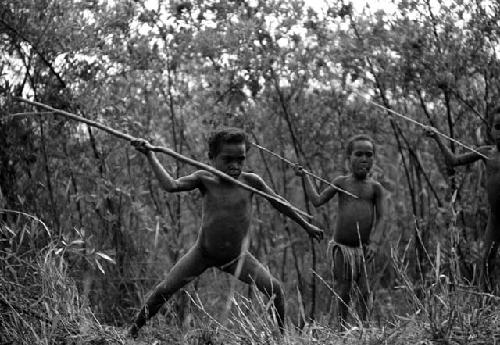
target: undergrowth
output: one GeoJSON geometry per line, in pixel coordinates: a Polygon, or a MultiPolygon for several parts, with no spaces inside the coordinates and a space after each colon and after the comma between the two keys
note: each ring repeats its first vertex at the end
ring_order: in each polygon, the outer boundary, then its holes
{"type": "Polygon", "coordinates": [[[0,275],[0,344],[103,344],[120,343],[119,337],[116,331],[101,325],[95,318],[89,307],[81,300],[74,281],[69,276],[65,259],[60,253],[61,242],[49,239],[43,247],[39,249],[35,239],[40,240],[40,229],[36,229],[33,224],[28,224],[15,229],[3,224],[1,228],[0,241],[0,259],[2,263],[0,275]]]}
{"type": "MultiPolygon", "coordinates": [[[[97,320],[88,304],[81,298],[75,282],[70,277],[60,241],[49,238],[41,249],[32,243],[33,223],[15,230],[3,225],[0,240],[0,257],[2,262],[0,280],[0,344],[187,344],[191,345],[262,344],[454,344],[500,344],[500,319],[498,290],[494,293],[486,293],[462,279],[454,256],[437,253],[425,275],[416,281],[408,272],[407,248],[392,248],[390,259],[396,276],[397,286],[387,291],[395,305],[389,308],[379,304],[373,308],[383,308],[386,314],[375,318],[375,310],[366,322],[361,322],[353,308],[350,328],[341,332],[328,314],[298,328],[288,320],[286,334],[282,338],[277,330],[275,317],[271,311],[272,304],[255,291],[251,299],[229,290],[227,309],[223,315],[213,315],[205,308],[203,300],[196,294],[188,294],[193,308],[189,322],[174,325],[161,315],[155,317],[141,331],[138,340],[125,339],[125,329],[103,325],[97,320]]],[[[327,280],[320,279],[333,292],[327,280]]]]}

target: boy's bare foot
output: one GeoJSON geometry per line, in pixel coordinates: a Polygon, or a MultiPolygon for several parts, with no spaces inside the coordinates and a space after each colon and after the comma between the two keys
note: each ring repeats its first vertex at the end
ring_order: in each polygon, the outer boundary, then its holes
{"type": "Polygon", "coordinates": [[[139,336],[138,335],[139,328],[135,324],[131,326],[127,333],[127,338],[131,338],[135,339],[139,336]]]}

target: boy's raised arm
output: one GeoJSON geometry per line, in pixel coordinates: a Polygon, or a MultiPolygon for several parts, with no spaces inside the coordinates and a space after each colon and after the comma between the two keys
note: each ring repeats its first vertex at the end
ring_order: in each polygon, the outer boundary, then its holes
{"type": "Polygon", "coordinates": [[[151,146],[146,140],[141,139],[130,142],[139,152],[140,152],[145,154],[153,170],[156,177],[159,181],[161,186],[168,192],[176,192],[193,190],[199,186],[200,179],[197,172],[177,179],[173,178],[164,168],[158,160],[155,154],[148,148],[151,146]]]}
{"type": "Polygon", "coordinates": [[[472,163],[482,158],[478,153],[474,152],[470,152],[460,155],[455,154],[445,145],[434,127],[429,127],[425,130],[425,134],[429,137],[433,138],[436,142],[440,150],[444,156],[446,164],[450,166],[454,166],[465,165],[472,163]]]}
{"type": "MultiPolygon", "coordinates": [[[[293,220],[299,225],[306,230],[307,233],[312,237],[320,241],[323,237],[323,230],[320,229],[307,221],[294,210],[290,207],[272,200],[268,200],[275,209],[276,209],[281,213],[287,216],[293,220]]],[[[259,176],[255,174],[251,174],[250,180],[252,187],[262,191],[268,194],[284,201],[288,203],[286,200],[274,192],[259,176]]]]}

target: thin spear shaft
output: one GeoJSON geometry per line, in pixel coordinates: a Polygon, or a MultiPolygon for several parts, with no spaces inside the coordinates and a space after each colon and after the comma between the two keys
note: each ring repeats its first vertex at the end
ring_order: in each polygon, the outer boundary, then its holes
{"type": "Polygon", "coordinates": [[[50,112],[48,111],[46,112],[31,112],[15,113],[9,114],[3,118],[9,118],[32,115],[41,115],[50,114],[54,112],[50,112]]]}
{"type": "MultiPolygon", "coordinates": [[[[339,191],[344,193],[354,198],[358,198],[359,197],[355,195],[348,191],[343,189],[332,183],[324,179],[305,169],[303,169],[303,172],[308,175],[334,188],[339,191]]],[[[291,166],[295,166],[296,164],[274,152],[262,146],[255,143],[250,143],[253,145],[263,151],[277,158],[290,165],[291,166]]]]}
{"type": "MultiPolygon", "coordinates": [[[[417,121],[409,117],[399,113],[380,104],[366,97],[368,95],[364,95],[356,91],[351,89],[350,91],[361,97],[365,100],[379,108],[388,112],[398,117],[406,120],[412,123],[425,129],[430,127],[417,121]]],[[[475,149],[445,134],[440,132],[434,128],[434,132],[444,138],[455,143],[464,148],[477,154],[486,159],[490,158],[475,149]]]]}
{"type": "MultiPolygon", "coordinates": [[[[171,148],[148,145],[147,148],[155,152],[161,152],[190,165],[194,166],[200,169],[208,171],[223,179],[231,182],[246,190],[250,191],[263,197],[270,201],[273,201],[287,207],[289,207],[301,215],[310,219],[314,218],[306,212],[299,209],[289,203],[284,201],[281,197],[276,197],[247,185],[239,181],[209,165],[202,163],[171,150],[171,148]]],[[[17,100],[35,106],[43,108],[50,112],[36,114],[59,114],[79,122],[85,123],[91,126],[102,130],[117,137],[130,141],[139,139],[130,135],[111,128],[95,121],[61,110],[54,108],[42,103],[25,99],[20,97],[16,97],[17,100]]]]}

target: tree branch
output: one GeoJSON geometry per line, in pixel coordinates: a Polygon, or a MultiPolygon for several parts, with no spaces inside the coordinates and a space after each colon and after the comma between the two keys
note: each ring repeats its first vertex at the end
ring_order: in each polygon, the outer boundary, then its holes
{"type": "Polygon", "coordinates": [[[13,33],[14,35],[19,37],[24,41],[29,44],[44,63],[50,70],[54,76],[58,79],[63,88],[66,88],[66,84],[65,82],[60,75],[56,72],[54,67],[53,66],[46,58],[34,43],[33,43],[27,38],[10,25],[4,20],[0,18],[0,24],[1,24],[7,29],[13,33]]]}

